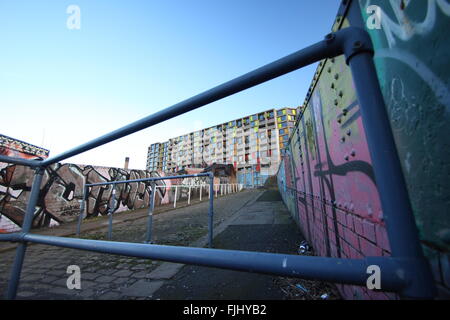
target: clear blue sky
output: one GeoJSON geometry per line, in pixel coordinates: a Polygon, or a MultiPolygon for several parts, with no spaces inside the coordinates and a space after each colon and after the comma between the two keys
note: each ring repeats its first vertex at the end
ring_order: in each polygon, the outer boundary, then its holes
{"type": "MultiPolygon", "coordinates": [[[[53,156],[98,136],[176,103],[309,45],[323,38],[330,30],[339,5],[338,0],[194,0],[112,1],[102,0],[42,1],[0,0],[0,34],[1,44],[0,73],[0,102],[2,118],[0,133],[48,148],[53,156]],[[69,30],[65,24],[70,15],[66,13],[67,7],[72,4],[80,7],[81,29],[69,30]]],[[[316,66],[300,70],[140,132],[70,159],[65,162],[121,167],[126,156],[130,156],[130,167],[138,169],[145,168],[147,148],[149,144],[273,107],[297,106],[302,104],[316,66]]]]}

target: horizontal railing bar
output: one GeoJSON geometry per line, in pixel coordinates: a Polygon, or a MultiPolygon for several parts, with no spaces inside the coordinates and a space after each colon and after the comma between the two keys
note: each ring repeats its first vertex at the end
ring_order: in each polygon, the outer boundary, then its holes
{"type": "Polygon", "coordinates": [[[43,161],[42,165],[47,166],[105,144],[167,120],[237,93],[283,75],[321,60],[342,54],[341,42],[337,41],[331,43],[324,40],[273,62],[241,76],[167,108],[118,129],[58,155],[47,159],[43,161]]]}
{"type": "Polygon", "coordinates": [[[0,234],[0,241],[10,241],[14,242],[19,241],[22,239],[23,233],[19,232],[16,232],[12,233],[8,233],[0,234]]]}
{"type": "Polygon", "coordinates": [[[120,180],[116,181],[106,182],[87,184],[84,186],[88,187],[95,186],[107,185],[111,185],[125,183],[141,182],[152,181],[156,181],[174,179],[186,178],[195,177],[208,176],[211,174],[209,173],[197,173],[199,174],[183,175],[174,176],[160,177],[155,177],[138,179],[126,180],[120,180]]]}
{"type": "Polygon", "coordinates": [[[42,165],[43,161],[39,160],[32,160],[20,158],[12,157],[1,155],[0,156],[0,162],[10,163],[15,164],[27,166],[32,167],[37,167],[42,165]]]}
{"type": "Polygon", "coordinates": [[[405,281],[399,277],[400,272],[396,272],[398,267],[393,259],[386,257],[372,257],[364,259],[348,259],[282,254],[232,250],[156,245],[83,239],[79,239],[31,234],[23,235],[23,241],[96,252],[159,260],[171,262],[213,267],[241,271],[261,273],[282,276],[335,282],[365,286],[369,275],[367,271],[368,266],[375,264],[381,268],[381,288],[385,291],[397,291],[405,285],[405,281]]]}

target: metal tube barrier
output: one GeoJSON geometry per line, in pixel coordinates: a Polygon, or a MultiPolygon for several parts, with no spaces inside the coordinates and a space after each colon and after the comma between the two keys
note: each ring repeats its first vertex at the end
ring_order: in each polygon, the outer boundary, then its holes
{"type": "Polygon", "coordinates": [[[341,54],[339,43],[330,45],[324,41],[319,42],[250,72],[244,75],[215,87],[202,93],[127,125],[56,156],[47,159],[41,162],[41,166],[47,166],[92,149],[154,125],[224,98],[278,77],[326,58],[330,58],[341,54]]]}
{"type": "Polygon", "coordinates": [[[348,259],[306,256],[272,253],[232,250],[187,247],[119,242],[47,236],[32,234],[26,234],[23,240],[36,243],[97,252],[181,263],[222,268],[234,270],[269,274],[290,277],[297,277],[358,285],[366,285],[367,279],[366,271],[368,266],[377,264],[382,270],[386,270],[381,278],[381,287],[388,291],[395,291],[405,287],[406,281],[396,271],[398,267],[394,260],[384,257],[372,257],[364,259],[348,259]]]}
{"type": "MultiPolygon", "coordinates": [[[[38,199],[40,191],[40,188],[45,170],[39,167],[36,171],[33,182],[30,196],[26,211],[22,225],[22,233],[26,234],[30,231],[34,217],[35,209],[38,199]]],[[[27,246],[27,242],[23,240],[19,245],[16,250],[16,254],[11,271],[10,282],[9,280],[6,296],[7,299],[14,299],[16,296],[18,287],[23,264],[23,262],[27,246]]]]}
{"type": "Polygon", "coordinates": [[[87,184],[85,186],[89,187],[106,185],[110,185],[126,183],[139,182],[146,182],[153,181],[166,180],[175,179],[186,178],[204,176],[209,176],[209,173],[200,173],[196,174],[189,174],[172,176],[160,177],[143,178],[139,179],[129,180],[121,180],[106,182],[87,184]]]}
{"type": "MultiPolygon", "coordinates": [[[[214,197],[210,196],[209,199],[208,222],[208,239],[209,247],[212,248],[213,242],[213,205],[214,197]]],[[[209,193],[211,195],[213,194],[214,176],[211,172],[210,176],[210,180],[209,193]]]]}
{"type": "Polygon", "coordinates": [[[4,162],[9,163],[21,165],[32,167],[40,167],[42,164],[43,163],[39,160],[31,160],[19,158],[0,155],[0,162],[4,162]]]}
{"type": "Polygon", "coordinates": [[[175,186],[175,190],[174,201],[174,208],[176,208],[177,199],[178,187],[179,186],[175,186]]]}
{"type": "Polygon", "coordinates": [[[113,219],[113,215],[115,204],[115,189],[113,185],[112,196],[110,202],[110,207],[108,211],[109,219],[108,228],[108,232],[107,236],[108,240],[111,240],[112,238],[112,231],[113,219]]]}
{"type": "Polygon", "coordinates": [[[153,214],[154,208],[156,189],[156,184],[153,182],[151,185],[151,190],[152,190],[148,212],[148,213],[147,234],[145,243],[150,244],[152,243],[152,234],[153,214]]]}
{"type": "MultiPolygon", "coordinates": [[[[83,199],[87,199],[88,191],[89,187],[99,186],[110,185],[114,186],[118,184],[140,182],[151,182],[153,187],[152,188],[152,194],[150,200],[148,215],[146,238],[145,243],[151,243],[152,233],[153,216],[155,196],[156,192],[156,186],[155,182],[162,180],[175,179],[195,177],[200,177],[202,176],[209,177],[211,173],[200,173],[196,174],[190,174],[174,176],[145,178],[129,180],[120,180],[108,182],[104,182],[88,184],[85,184],[84,190],[83,199]]],[[[112,204],[108,212],[109,218],[108,232],[107,235],[108,240],[111,240],[112,236],[112,218],[114,205],[112,204]]],[[[78,220],[76,235],[79,236],[81,228],[82,219],[83,218],[81,213],[78,220]]],[[[115,189],[113,189],[113,194],[112,199],[113,203],[115,199],[115,189]]],[[[174,205],[176,206],[176,193],[174,205]]],[[[84,209],[80,209],[81,212],[84,212],[84,209]]],[[[176,191],[178,186],[177,184],[176,189],[176,191]]],[[[208,212],[208,216],[210,215],[208,212]]]]}
{"type": "Polygon", "coordinates": [[[414,285],[406,289],[402,294],[413,297],[427,296],[431,298],[434,294],[434,288],[429,284],[433,282],[431,275],[431,269],[423,254],[406,185],[402,171],[383,98],[372,59],[372,53],[364,52],[352,57],[349,61],[359,102],[365,107],[361,108],[362,116],[376,181],[377,187],[381,196],[381,203],[389,237],[392,256],[404,259],[404,263],[411,263],[407,269],[411,277],[415,278],[414,285]],[[375,146],[383,146],[376,150],[375,146]]]}
{"type": "Polygon", "coordinates": [[[78,218],[77,225],[76,235],[79,236],[81,231],[81,224],[83,217],[84,219],[85,211],[87,208],[86,204],[88,195],[89,193],[88,187],[85,186],[83,189],[83,193],[82,200],[80,206],[80,214],[78,218]]]}
{"type": "Polygon", "coordinates": [[[14,242],[18,242],[22,240],[22,233],[16,232],[14,233],[1,233],[0,236],[0,241],[7,241],[14,242]]]}
{"type": "MultiPolygon", "coordinates": [[[[409,199],[391,130],[386,113],[386,108],[380,89],[373,62],[373,49],[370,37],[363,28],[349,27],[327,35],[324,40],[191,98],[139,120],[61,154],[43,161],[25,160],[0,156],[0,161],[20,164],[42,168],[177,116],[324,59],[344,54],[352,72],[366,131],[367,141],[372,158],[375,175],[380,194],[382,209],[386,219],[389,241],[393,250],[393,257],[381,257],[374,260],[383,272],[382,290],[394,290],[407,297],[420,298],[432,298],[435,293],[433,280],[428,262],[423,256],[409,199]]],[[[335,259],[316,257],[302,257],[284,256],[283,261],[295,261],[289,267],[272,255],[266,256],[262,253],[250,253],[246,256],[234,252],[218,251],[210,249],[176,248],[148,245],[50,237],[28,234],[30,227],[42,177],[41,169],[34,181],[23,228],[23,242],[18,248],[8,289],[8,298],[15,298],[27,241],[95,251],[145,257],[170,261],[181,262],[239,270],[262,272],[268,272],[263,263],[273,258],[278,264],[274,267],[280,274],[308,278],[312,277],[323,280],[364,285],[367,277],[364,260],[335,259]]],[[[210,193],[214,190],[211,182],[210,193]]]]}

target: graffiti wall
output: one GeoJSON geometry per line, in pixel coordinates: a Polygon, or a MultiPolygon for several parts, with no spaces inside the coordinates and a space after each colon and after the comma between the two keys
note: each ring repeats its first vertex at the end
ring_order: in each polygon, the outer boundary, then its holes
{"type": "Polygon", "coordinates": [[[372,1],[363,1],[364,5],[378,5],[381,9],[381,30],[368,30],[376,48],[375,63],[386,104],[409,192],[412,206],[422,241],[424,252],[431,264],[440,295],[449,298],[450,278],[450,178],[450,80],[450,62],[448,55],[450,48],[447,33],[450,28],[450,2],[446,0],[406,1],[372,1]]]}
{"type": "Polygon", "coordinates": [[[20,140],[16,139],[0,134],[0,155],[19,158],[28,159],[35,159],[37,158],[44,159],[48,158],[49,154],[49,150],[42,148],[20,140]]]}
{"type": "MultiPolygon", "coordinates": [[[[147,178],[160,175],[159,173],[140,170],[127,170],[115,168],[110,168],[58,163],[48,167],[45,171],[32,227],[52,226],[74,220],[79,214],[84,184],[124,180],[147,178]]],[[[30,193],[34,173],[32,169],[23,166],[0,163],[0,232],[11,232],[20,230],[30,193]]],[[[116,185],[116,206],[113,212],[143,208],[148,206],[151,192],[148,182],[136,182],[116,185]]],[[[96,186],[90,188],[87,199],[87,217],[91,217],[107,214],[113,190],[113,186],[96,186]]],[[[155,196],[155,206],[173,201],[170,192],[171,180],[157,182],[157,196],[155,196]]]]}
{"type": "MultiPolygon", "coordinates": [[[[374,43],[377,73],[381,84],[409,191],[424,250],[432,266],[441,295],[445,295],[450,286],[449,254],[450,235],[448,210],[450,203],[450,149],[448,137],[450,133],[450,101],[449,97],[450,65],[448,58],[449,44],[445,37],[445,31],[450,29],[450,4],[446,1],[433,0],[421,1],[353,1],[352,5],[359,4],[358,17],[338,16],[332,30],[346,27],[354,23],[360,25],[370,18],[366,7],[374,5],[381,9],[380,29],[368,29],[374,43]]],[[[298,120],[287,149],[282,154],[282,160],[278,173],[278,183],[283,199],[304,235],[313,246],[318,255],[347,258],[390,255],[390,249],[378,192],[352,77],[343,57],[323,60],[317,70],[305,103],[304,113],[298,120]]],[[[394,299],[395,295],[388,293],[371,291],[363,287],[338,285],[342,296],[349,299],[394,299]]]]}
{"type": "MultiPolygon", "coordinates": [[[[161,172],[152,172],[141,170],[127,170],[118,168],[96,167],[88,165],[62,164],[58,163],[50,166],[45,170],[40,190],[40,196],[37,204],[33,222],[33,228],[41,227],[56,226],[62,223],[73,221],[79,216],[84,184],[140,179],[153,177],[166,176],[161,172]]],[[[0,163],[0,232],[12,232],[19,231],[22,224],[31,189],[34,174],[34,170],[24,166],[0,163]]],[[[89,187],[86,204],[87,218],[108,214],[111,205],[114,205],[113,212],[120,212],[148,207],[152,193],[150,182],[134,182],[121,184],[89,187]],[[112,203],[113,190],[115,190],[115,201],[112,203]]],[[[176,196],[177,202],[198,199],[203,193],[203,199],[207,198],[209,178],[205,177],[193,177],[176,179],[156,181],[155,206],[173,203],[176,196]],[[199,185],[204,185],[201,191],[199,185]]],[[[235,172],[233,168],[229,169],[214,166],[208,169],[214,171],[214,184],[236,183],[235,172]]],[[[187,168],[183,174],[196,174],[204,171],[204,169],[193,169],[187,168]]]]}

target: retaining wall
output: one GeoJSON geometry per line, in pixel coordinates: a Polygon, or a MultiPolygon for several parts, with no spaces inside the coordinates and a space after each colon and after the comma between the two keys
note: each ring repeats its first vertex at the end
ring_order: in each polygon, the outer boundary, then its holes
{"type": "MultiPolygon", "coordinates": [[[[450,279],[450,220],[449,216],[450,200],[450,99],[450,64],[448,58],[450,47],[446,34],[450,27],[450,5],[445,1],[352,1],[350,6],[361,5],[356,14],[351,10],[346,12],[342,6],[333,26],[333,30],[362,24],[370,34],[375,47],[375,63],[396,143],[424,251],[431,265],[440,297],[449,297],[450,279]],[[367,12],[368,5],[377,5],[381,11],[380,29],[368,29],[375,17],[367,12]]],[[[347,258],[359,258],[367,256],[390,256],[390,250],[383,214],[358,103],[350,71],[343,56],[321,62],[316,72],[304,104],[304,112],[299,118],[286,150],[283,154],[277,177],[282,197],[301,230],[318,255],[347,258]]],[[[391,293],[375,292],[359,286],[338,285],[343,297],[349,299],[393,299],[397,296],[391,293]]]]}

